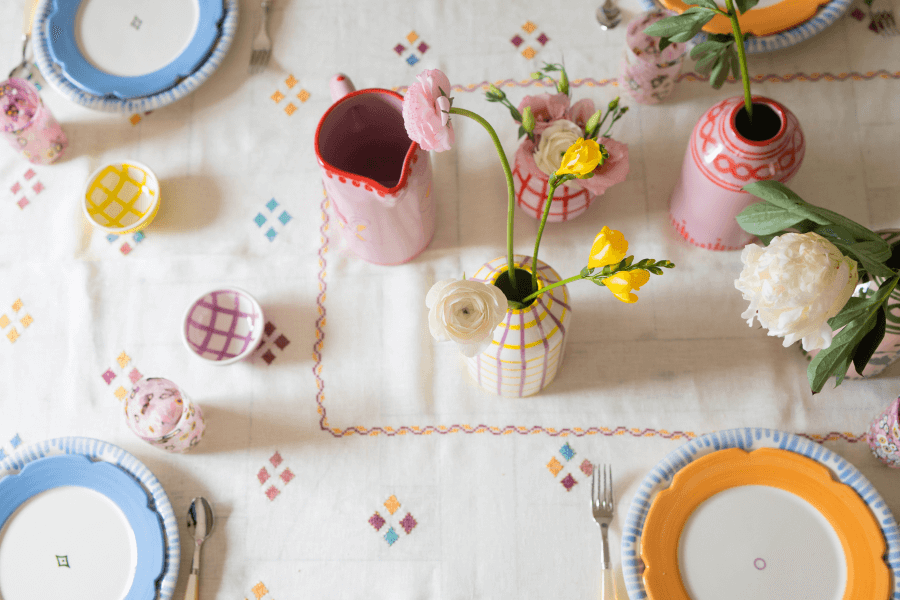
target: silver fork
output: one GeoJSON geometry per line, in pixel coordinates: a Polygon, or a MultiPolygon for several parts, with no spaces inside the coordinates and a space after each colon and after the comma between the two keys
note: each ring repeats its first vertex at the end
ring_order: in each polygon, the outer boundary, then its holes
{"type": "Polygon", "coordinates": [[[615,596],[608,540],[608,530],[613,518],[614,507],[611,466],[604,464],[601,469],[594,465],[592,469],[591,496],[591,507],[594,518],[600,528],[602,537],[601,556],[602,567],[601,574],[601,600],[615,600],[615,596]]]}
{"type": "Polygon", "coordinates": [[[262,0],[261,4],[262,14],[260,28],[253,41],[251,47],[251,54],[249,68],[249,72],[252,74],[258,73],[265,69],[270,59],[272,47],[272,43],[268,33],[268,27],[270,4],[270,0],[262,0]]]}
{"type": "Polygon", "coordinates": [[[879,35],[888,36],[893,36],[900,35],[893,12],[889,10],[873,11],[872,6],[873,0],[865,0],[865,4],[867,5],[871,20],[871,24],[879,35]]]}

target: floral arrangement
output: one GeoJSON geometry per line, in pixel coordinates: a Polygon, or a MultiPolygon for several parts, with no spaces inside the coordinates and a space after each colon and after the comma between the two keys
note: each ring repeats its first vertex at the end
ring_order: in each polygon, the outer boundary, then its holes
{"type": "Polygon", "coordinates": [[[620,106],[618,96],[610,102],[605,113],[602,109],[596,110],[592,99],[583,99],[571,104],[569,81],[565,68],[559,64],[545,64],[541,69],[531,74],[532,78],[539,81],[548,80],[558,93],[523,97],[518,107],[514,106],[503,91],[491,84],[485,94],[487,101],[500,103],[507,107],[514,121],[519,124],[519,138],[526,136],[534,145],[534,159],[538,168],[548,176],[557,171],[566,150],[579,139],[599,141],[605,159],[596,167],[593,178],[579,179],[573,182],[595,196],[603,194],[609,187],[625,180],[629,170],[627,145],[609,138],[613,125],[629,111],[628,107],[620,106]],[[558,72],[559,79],[552,77],[558,72]],[[607,128],[603,128],[609,118],[607,128]]]}
{"type": "Polygon", "coordinates": [[[761,240],[765,247],[749,243],[742,252],[743,270],[735,285],[751,303],[742,316],[752,326],[755,317],[771,336],[783,337],[785,348],[800,339],[804,351],[819,351],[809,364],[807,374],[812,393],[819,393],[830,376],[836,376],[836,385],[840,385],[852,363],[860,375],[885,335],[887,303],[900,278],[900,241],[890,245],[876,233],[841,215],[806,202],[779,181],[761,181],[746,185],[743,189],[763,200],[746,208],[737,218],[741,227],[761,240]],[[869,285],[857,286],[860,280],[876,283],[878,288],[870,292],[869,285]]]}
{"type": "MultiPolygon", "coordinates": [[[[623,234],[604,226],[593,242],[587,265],[576,275],[550,285],[539,286],[535,266],[529,272],[515,266],[513,258],[513,223],[515,200],[512,175],[507,158],[495,130],[485,119],[473,112],[453,106],[453,99],[446,94],[451,88],[448,77],[439,70],[428,70],[417,76],[417,82],[410,86],[404,98],[402,112],[408,136],[426,150],[444,151],[452,147],[455,137],[450,116],[457,115],[472,118],[487,130],[497,151],[506,177],[508,190],[507,227],[507,272],[494,285],[468,280],[443,280],[434,284],[426,296],[426,304],[429,309],[429,329],[435,339],[456,341],[465,356],[472,357],[485,350],[491,343],[493,331],[500,324],[508,309],[526,308],[541,294],[560,286],[582,279],[588,279],[608,289],[619,299],[630,304],[639,299],[634,292],[648,282],[651,274],[663,275],[662,268],[673,268],[674,264],[666,260],[645,259],[634,263],[634,256],[627,256],[628,243],[623,234]]],[[[590,179],[610,154],[594,139],[578,138],[566,148],[559,165],[550,176],[548,197],[536,238],[532,264],[536,265],[541,238],[556,188],[569,181],[590,179]]],[[[595,132],[601,122],[596,112],[585,123],[595,132]]],[[[525,115],[524,128],[533,132],[529,119],[525,115]]]]}
{"type": "Polygon", "coordinates": [[[698,34],[706,24],[718,14],[729,19],[732,27],[732,34],[710,34],[707,39],[693,48],[690,54],[691,58],[697,59],[696,68],[699,73],[710,77],[709,81],[713,88],[718,89],[723,85],[730,71],[743,82],[744,100],[748,123],[753,121],[753,105],[743,36],[737,16],[746,12],[755,6],[760,0],[725,0],[726,10],[722,10],[714,0],[698,0],[681,14],[661,19],[643,31],[648,35],[660,37],[659,52],[673,42],[688,42],[698,34]]]}

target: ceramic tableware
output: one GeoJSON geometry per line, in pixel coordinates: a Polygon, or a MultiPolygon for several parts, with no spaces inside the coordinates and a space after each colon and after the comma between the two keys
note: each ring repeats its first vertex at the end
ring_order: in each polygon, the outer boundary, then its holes
{"type": "Polygon", "coordinates": [[[53,0],[40,0],[35,16],[33,32],[33,42],[34,60],[47,83],[69,101],[94,110],[133,114],[142,114],[168,105],[190,94],[206,81],[218,68],[229,51],[237,30],[239,11],[239,0],[224,0],[224,15],[219,28],[220,32],[208,55],[195,71],[169,89],[142,97],[124,99],[113,96],[104,96],[89,93],[76,86],[66,77],[61,68],[53,59],[49,46],[52,37],[47,27],[47,20],[53,8],[53,0]]]}
{"type": "Polygon", "coordinates": [[[138,231],[148,226],[155,217],[160,205],[160,187],[159,182],[152,170],[144,164],[131,160],[122,160],[103,165],[97,169],[88,177],[82,199],[82,206],[85,216],[91,224],[110,234],[119,235],[138,231]]]}
{"type": "Polygon", "coordinates": [[[94,439],[71,437],[50,440],[19,448],[16,453],[0,462],[0,593],[5,600],[29,600],[35,598],[90,598],[94,600],[170,600],[174,590],[180,555],[178,527],[165,492],[159,482],[148,469],[130,454],[113,445],[94,439]]]}
{"type": "Polygon", "coordinates": [[[83,91],[98,96],[108,95],[123,99],[147,96],[172,87],[180,80],[192,74],[208,55],[219,35],[219,26],[224,8],[222,0],[157,0],[150,2],[134,0],[53,0],[53,6],[46,20],[46,27],[55,34],[50,36],[48,44],[51,57],[68,80],[83,91]]]}
{"type": "Polygon", "coordinates": [[[190,304],[185,314],[182,329],[182,338],[185,345],[193,354],[211,364],[222,366],[229,365],[244,359],[255,351],[262,337],[265,321],[262,309],[256,299],[246,291],[236,287],[229,286],[212,290],[203,294],[190,304]]]}
{"type": "Polygon", "coordinates": [[[867,441],[874,455],[889,467],[900,468],[900,397],[891,403],[886,409],[873,420],[867,432],[867,441]]]}
{"type": "Polygon", "coordinates": [[[624,530],[635,534],[622,537],[622,552],[627,592],[631,599],[673,600],[721,598],[786,600],[801,597],[885,600],[900,593],[900,562],[890,558],[900,552],[900,530],[889,508],[869,481],[852,465],[820,444],[792,434],[765,429],[743,428],[706,434],[671,452],[641,481],[625,521],[624,530]]]}
{"type": "Polygon", "coordinates": [[[34,84],[24,79],[12,78],[0,83],[0,131],[11,146],[33,164],[52,164],[62,155],[68,144],[67,137],[52,113],[43,102],[34,84]]]}
{"type": "Polygon", "coordinates": [[[667,98],[673,91],[685,56],[687,45],[683,43],[672,43],[660,52],[659,47],[659,38],[647,35],[643,32],[647,27],[672,13],[658,10],[639,14],[629,23],[626,34],[626,44],[620,67],[620,84],[629,96],[637,102],[644,104],[656,104],[667,98]]]}
{"type": "Polygon", "coordinates": [[[165,378],[143,378],[135,383],[131,393],[124,406],[127,425],[138,437],[152,445],[169,452],[182,453],[192,449],[200,440],[205,430],[205,424],[200,407],[195,405],[179,386],[165,378]]]}
{"type": "Polygon", "coordinates": [[[324,189],[344,240],[351,250],[366,261],[384,265],[400,264],[411,260],[426,248],[434,235],[436,207],[432,187],[432,173],[429,155],[407,136],[401,111],[403,97],[392,91],[381,89],[355,90],[347,76],[337,75],[331,81],[331,92],[334,103],[321,118],[315,134],[315,151],[323,176],[324,189]]]}

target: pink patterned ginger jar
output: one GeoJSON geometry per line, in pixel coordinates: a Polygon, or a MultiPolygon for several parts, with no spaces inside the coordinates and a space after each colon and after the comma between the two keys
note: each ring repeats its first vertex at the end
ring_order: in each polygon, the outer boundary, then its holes
{"type": "Polygon", "coordinates": [[[734,218],[745,208],[759,199],[741,190],[743,186],[756,181],[774,179],[785,183],[794,176],[802,162],[805,150],[804,137],[797,118],[786,108],[774,100],[759,96],[753,97],[755,124],[761,126],[766,120],[771,127],[771,135],[758,141],[747,135],[753,129],[742,125],[746,117],[742,96],[723,100],[708,110],[700,119],[693,130],[685,156],[680,177],[670,198],[670,216],[673,226],[691,244],[709,250],[740,250],[754,238],[742,229],[734,218]]]}
{"type": "MultiPolygon", "coordinates": [[[[514,310],[508,308],[505,319],[494,330],[492,344],[486,351],[466,360],[470,375],[484,390],[503,397],[526,397],[539,392],[552,382],[558,371],[563,357],[572,312],[566,286],[560,286],[541,295],[527,308],[514,310]]],[[[484,264],[470,279],[491,284],[508,271],[507,257],[503,256],[484,264]]],[[[538,259],[538,286],[543,287],[561,280],[560,274],[538,259]]],[[[516,254],[513,258],[518,273],[531,270],[532,258],[516,254]]]]}
{"type": "Polygon", "coordinates": [[[867,433],[867,441],[874,455],[891,468],[900,468],[900,398],[898,398],[878,416],[873,420],[867,433]]]}

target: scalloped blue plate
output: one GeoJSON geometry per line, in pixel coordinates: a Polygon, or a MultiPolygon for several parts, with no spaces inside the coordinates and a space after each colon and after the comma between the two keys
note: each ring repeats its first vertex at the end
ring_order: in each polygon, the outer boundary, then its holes
{"type": "Polygon", "coordinates": [[[224,8],[222,0],[155,0],[151,3],[128,0],[53,0],[51,12],[44,25],[50,54],[67,80],[83,91],[96,96],[126,99],[148,96],[170,88],[196,71],[208,57],[219,37],[224,8]]]}
{"type": "Polygon", "coordinates": [[[5,600],[30,599],[43,587],[51,589],[51,579],[68,586],[64,592],[42,597],[114,598],[118,600],[171,600],[177,579],[180,553],[178,525],[166,494],[156,477],[132,455],[111,444],[90,438],[71,437],[48,440],[21,448],[12,456],[0,462],[0,555],[7,556],[0,564],[0,571],[9,574],[14,566],[27,574],[28,580],[18,580],[15,569],[11,578],[0,580],[0,594],[5,600]],[[110,581],[96,576],[88,582],[89,591],[79,590],[77,584],[87,571],[105,569],[121,584],[100,586],[110,581]],[[127,549],[128,559],[119,559],[111,545],[127,549]],[[29,556],[25,567],[11,564],[23,560],[19,555],[29,556]],[[26,584],[27,591],[18,594],[15,585],[26,584]],[[46,534],[37,534],[43,526],[46,534]]]}

